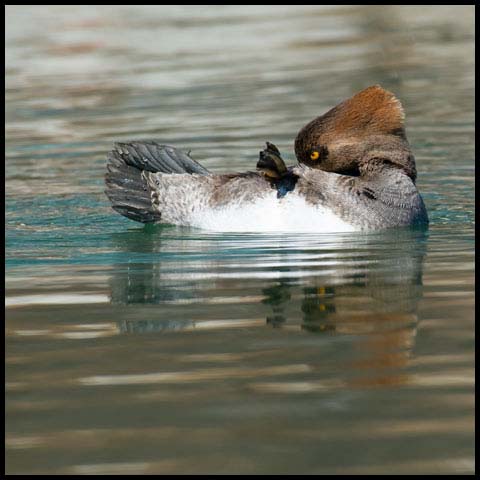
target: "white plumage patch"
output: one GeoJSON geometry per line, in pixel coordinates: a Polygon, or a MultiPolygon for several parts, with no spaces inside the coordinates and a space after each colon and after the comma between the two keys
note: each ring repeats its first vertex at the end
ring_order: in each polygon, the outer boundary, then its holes
{"type": "Polygon", "coordinates": [[[330,210],[323,207],[310,205],[303,198],[293,192],[280,199],[276,198],[276,191],[272,192],[253,203],[246,203],[238,204],[234,202],[225,207],[217,208],[200,209],[193,212],[188,220],[189,225],[213,231],[226,232],[283,232],[316,233],[349,232],[357,230],[354,226],[345,222],[330,210]]]}

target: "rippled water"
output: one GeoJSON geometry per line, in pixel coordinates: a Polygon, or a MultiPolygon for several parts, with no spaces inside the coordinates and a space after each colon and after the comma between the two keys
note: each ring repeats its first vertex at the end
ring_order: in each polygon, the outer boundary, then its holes
{"type": "Polygon", "coordinates": [[[6,473],[264,473],[474,473],[474,7],[314,6],[241,7],[11,6],[6,9],[6,473]],[[293,161],[292,142],[300,126],[360,89],[377,82],[397,93],[407,111],[407,132],[417,158],[418,184],[432,220],[428,232],[396,230],[381,233],[329,235],[216,234],[194,229],[163,226],[145,228],[112,212],[102,190],[106,153],[115,140],[154,139],[184,148],[213,172],[252,169],[265,140],[273,141],[293,161]]]}

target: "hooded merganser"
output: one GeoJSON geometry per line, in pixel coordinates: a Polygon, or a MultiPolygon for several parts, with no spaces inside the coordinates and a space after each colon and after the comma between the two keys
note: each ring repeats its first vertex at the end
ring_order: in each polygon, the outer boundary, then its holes
{"type": "Polygon", "coordinates": [[[403,107],[395,96],[379,86],[371,86],[346,100],[302,128],[295,139],[295,149],[298,165],[287,168],[277,148],[270,142],[260,154],[256,172],[212,174],[188,155],[173,147],[152,142],[116,143],[113,151],[109,153],[106,178],[107,194],[115,210],[128,218],[145,223],[163,223],[194,226],[219,231],[294,231],[323,232],[373,230],[402,226],[428,225],[428,217],[423,201],[415,185],[416,177],[415,160],[405,135],[403,107]]]}

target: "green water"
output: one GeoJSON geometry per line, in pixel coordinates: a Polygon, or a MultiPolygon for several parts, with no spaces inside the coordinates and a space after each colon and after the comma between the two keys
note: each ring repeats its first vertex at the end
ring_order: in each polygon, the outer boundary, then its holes
{"type": "Polygon", "coordinates": [[[474,7],[312,6],[149,7],[9,6],[6,13],[6,472],[10,474],[186,473],[309,474],[474,473],[474,7]],[[115,140],[156,139],[185,149],[213,172],[252,170],[266,139],[275,143],[292,163],[293,138],[302,125],[362,88],[377,83],[395,92],[405,106],[407,133],[417,160],[418,184],[432,221],[428,232],[397,230],[373,234],[312,235],[222,234],[169,226],[145,228],[112,212],[103,191],[105,155],[115,140]]]}

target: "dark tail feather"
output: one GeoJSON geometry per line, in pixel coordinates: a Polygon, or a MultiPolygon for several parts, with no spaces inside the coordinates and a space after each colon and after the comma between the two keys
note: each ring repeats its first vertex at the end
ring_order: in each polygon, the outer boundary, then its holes
{"type": "Polygon", "coordinates": [[[118,152],[112,151],[108,156],[107,172],[105,178],[106,188],[105,192],[112,204],[112,208],[119,213],[133,220],[144,223],[152,223],[160,220],[161,216],[159,212],[155,211],[152,207],[150,192],[146,183],[142,176],[142,171],[123,162],[116,154],[118,152]]]}
{"type": "Polygon", "coordinates": [[[160,222],[162,214],[152,207],[150,190],[142,175],[142,171],[169,173],[186,173],[209,174],[208,170],[184,153],[172,147],[158,144],[154,142],[133,142],[129,143],[116,143],[114,149],[108,154],[107,169],[105,180],[107,188],[105,192],[112,203],[112,209],[133,220],[144,223],[160,222]]]}

